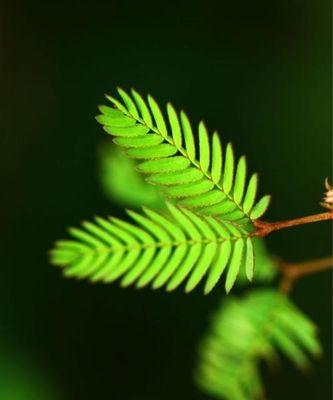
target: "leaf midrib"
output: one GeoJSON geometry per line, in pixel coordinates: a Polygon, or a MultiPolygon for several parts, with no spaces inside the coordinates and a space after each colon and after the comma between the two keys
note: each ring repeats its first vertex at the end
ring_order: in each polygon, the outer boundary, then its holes
{"type": "Polygon", "coordinates": [[[214,239],[216,240],[206,238],[201,240],[191,240],[180,242],[176,241],[164,242],[159,241],[154,243],[138,243],[134,245],[126,245],[112,246],[103,245],[89,248],[85,251],[79,252],[80,256],[88,254],[94,252],[99,253],[104,252],[110,252],[114,253],[121,252],[129,252],[137,249],[141,249],[143,251],[152,248],[178,247],[185,246],[193,246],[199,244],[207,245],[211,243],[220,243],[236,241],[240,239],[246,240],[247,236],[241,236],[237,237],[235,236],[227,239],[221,237],[214,239]]]}

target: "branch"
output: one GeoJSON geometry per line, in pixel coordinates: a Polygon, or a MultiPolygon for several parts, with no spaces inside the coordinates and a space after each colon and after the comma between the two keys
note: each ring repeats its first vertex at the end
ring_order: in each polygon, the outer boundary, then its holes
{"type": "Polygon", "coordinates": [[[333,211],[328,211],[330,212],[326,212],[299,218],[289,220],[274,222],[259,221],[261,220],[253,221],[256,228],[256,231],[252,233],[252,236],[257,236],[262,237],[266,236],[272,232],[291,227],[310,223],[333,219],[333,211]]]}
{"type": "Polygon", "coordinates": [[[277,264],[282,275],[282,278],[280,284],[280,291],[286,293],[290,292],[296,280],[304,276],[320,272],[324,270],[331,269],[333,266],[333,260],[332,256],[323,258],[317,259],[302,263],[290,263],[281,261],[277,264]]]}

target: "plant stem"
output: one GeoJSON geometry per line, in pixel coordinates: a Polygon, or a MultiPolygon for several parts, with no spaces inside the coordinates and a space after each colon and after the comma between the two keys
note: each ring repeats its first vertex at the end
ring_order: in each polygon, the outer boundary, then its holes
{"type": "Polygon", "coordinates": [[[261,220],[254,221],[254,224],[257,230],[251,235],[262,237],[266,236],[272,232],[283,229],[295,226],[300,225],[316,222],[333,219],[333,212],[326,212],[304,217],[282,221],[274,222],[259,221],[261,220]]]}
{"type": "Polygon", "coordinates": [[[279,263],[279,268],[282,274],[279,290],[285,293],[290,292],[296,280],[303,276],[316,273],[325,270],[329,269],[333,267],[333,260],[332,255],[328,257],[322,258],[309,261],[302,263],[289,263],[281,261],[279,263]]]}

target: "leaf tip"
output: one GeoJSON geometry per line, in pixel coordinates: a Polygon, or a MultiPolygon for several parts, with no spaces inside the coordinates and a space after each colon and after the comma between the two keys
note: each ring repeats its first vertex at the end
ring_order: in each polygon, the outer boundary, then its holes
{"type": "Polygon", "coordinates": [[[199,129],[206,129],[206,125],[204,121],[202,119],[199,123],[199,129]]]}
{"type": "Polygon", "coordinates": [[[227,295],[229,294],[232,288],[232,285],[225,285],[225,291],[227,295]]]}
{"type": "Polygon", "coordinates": [[[114,98],[109,94],[104,94],[105,98],[107,98],[107,100],[108,100],[114,104],[114,98]]]}
{"type": "Polygon", "coordinates": [[[213,289],[212,285],[206,285],[204,288],[204,294],[205,296],[209,294],[212,290],[213,289]]]}

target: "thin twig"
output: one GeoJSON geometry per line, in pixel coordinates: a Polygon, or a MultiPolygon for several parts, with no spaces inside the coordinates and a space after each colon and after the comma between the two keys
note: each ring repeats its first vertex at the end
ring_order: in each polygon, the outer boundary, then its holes
{"type": "Polygon", "coordinates": [[[299,218],[282,221],[274,222],[259,221],[261,220],[253,221],[256,228],[256,231],[252,233],[252,236],[257,236],[262,237],[266,236],[272,232],[283,229],[295,226],[316,222],[333,219],[333,213],[332,211],[326,212],[299,218]]]}
{"type": "Polygon", "coordinates": [[[279,267],[282,277],[279,288],[282,292],[286,293],[290,292],[296,280],[302,277],[307,275],[316,273],[325,270],[333,268],[333,260],[332,255],[328,257],[322,258],[309,261],[302,263],[289,263],[281,261],[278,263],[279,267]]]}

